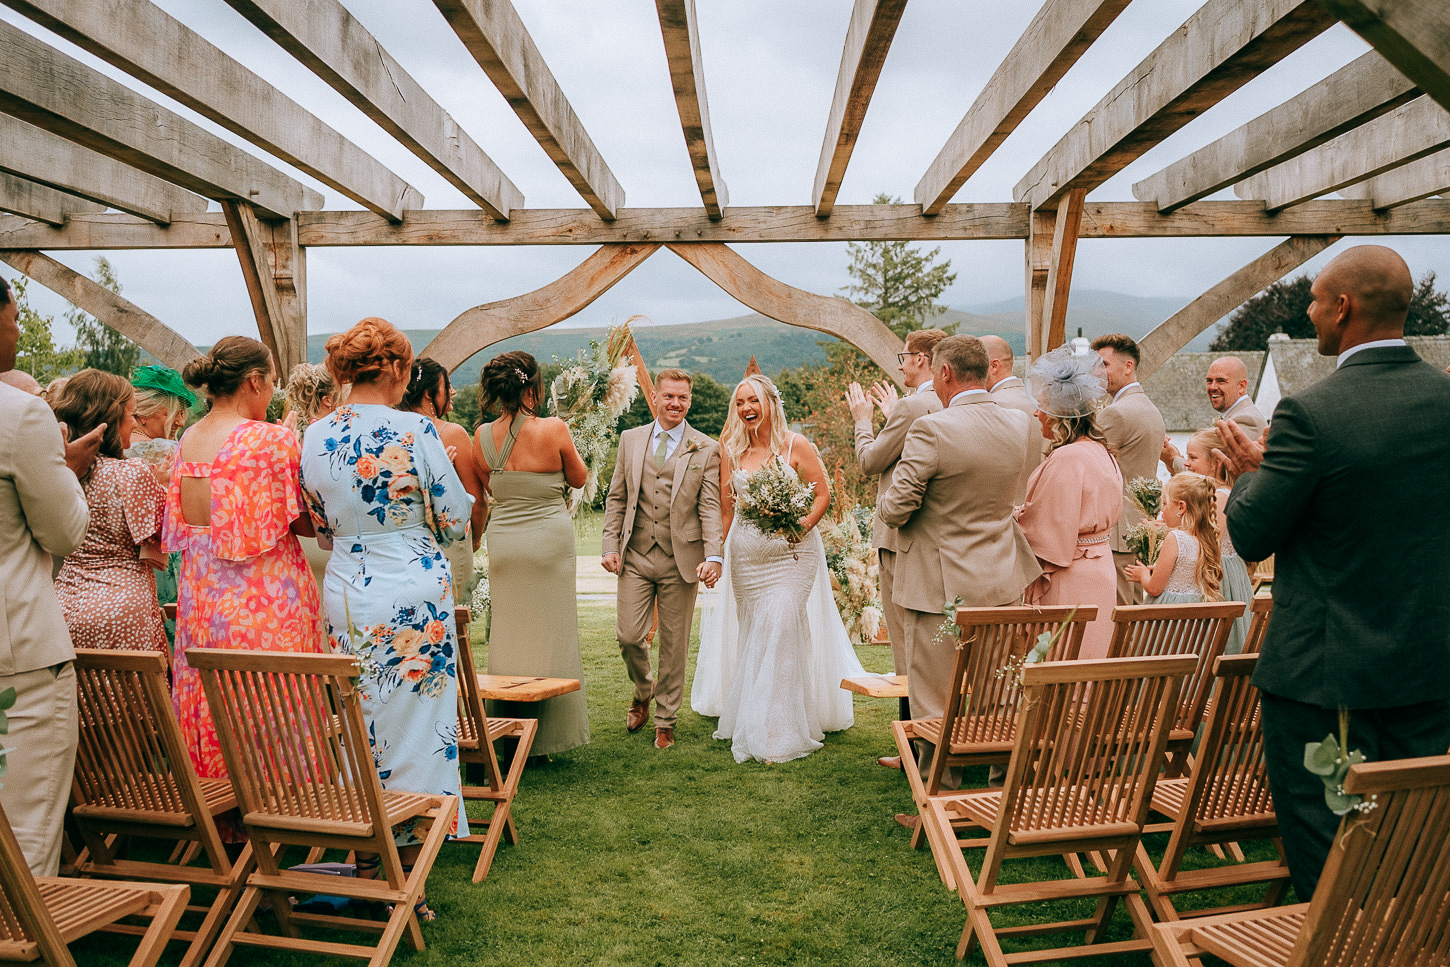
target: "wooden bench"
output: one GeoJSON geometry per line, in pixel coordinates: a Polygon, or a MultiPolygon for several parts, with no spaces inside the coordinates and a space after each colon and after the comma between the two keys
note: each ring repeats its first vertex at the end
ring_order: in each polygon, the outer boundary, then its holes
{"type": "Polygon", "coordinates": [[[478,673],[476,677],[480,697],[484,699],[520,702],[536,702],[581,690],[581,680],[532,676],[509,676],[478,673]]]}
{"type": "Polygon", "coordinates": [[[908,675],[870,675],[842,678],[840,687],[854,693],[876,698],[905,698],[908,694],[908,675]]]}

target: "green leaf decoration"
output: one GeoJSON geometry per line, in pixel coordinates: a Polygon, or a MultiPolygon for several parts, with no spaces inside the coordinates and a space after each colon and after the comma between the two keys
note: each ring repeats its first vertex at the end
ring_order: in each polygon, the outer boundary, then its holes
{"type": "Polygon", "coordinates": [[[17,696],[16,691],[12,686],[0,693],[0,711],[7,711],[14,706],[17,696]]]}
{"type": "Polygon", "coordinates": [[[1342,816],[1354,809],[1359,805],[1362,797],[1345,793],[1341,790],[1331,789],[1326,786],[1324,795],[1327,807],[1337,816],[1342,816]]]}
{"type": "Polygon", "coordinates": [[[1333,776],[1339,767],[1340,753],[1338,742],[1333,735],[1329,735],[1322,742],[1305,744],[1304,767],[1313,774],[1324,777],[1333,776]]]}

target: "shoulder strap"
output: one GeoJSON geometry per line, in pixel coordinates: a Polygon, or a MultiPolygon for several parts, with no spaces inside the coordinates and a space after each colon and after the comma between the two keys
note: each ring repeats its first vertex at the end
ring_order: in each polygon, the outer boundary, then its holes
{"type": "Polygon", "coordinates": [[[494,448],[492,426],[490,425],[480,439],[481,449],[491,472],[497,472],[505,466],[517,439],[517,434],[523,423],[527,418],[527,414],[518,412],[511,423],[501,448],[494,448]]]}
{"type": "Polygon", "coordinates": [[[787,450],[784,458],[787,466],[789,466],[795,437],[793,433],[789,437],[787,450]]]}

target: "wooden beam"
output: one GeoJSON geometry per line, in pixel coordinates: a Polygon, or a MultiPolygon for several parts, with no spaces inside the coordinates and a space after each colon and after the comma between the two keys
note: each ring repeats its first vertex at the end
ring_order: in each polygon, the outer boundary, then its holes
{"type": "Polygon", "coordinates": [[[1259,74],[1330,27],[1335,20],[1313,0],[1209,0],[1107,94],[1014,188],[1014,198],[1035,207],[1054,207],[1065,191],[1072,187],[1095,188],[1193,119],[1259,74]]]}
{"type": "Polygon", "coordinates": [[[636,375],[640,393],[644,396],[645,401],[652,419],[658,416],[654,398],[654,382],[633,334],[632,333],[625,352],[635,360],[636,375]]]}
{"type": "Polygon", "coordinates": [[[186,363],[201,354],[188,340],[142,309],[83,275],[40,252],[0,249],[0,259],[131,340],[167,366],[180,370],[186,363]]]}
{"type": "Polygon", "coordinates": [[[1045,353],[1042,321],[1047,300],[1046,293],[1051,264],[1056,212],[1050,210],[1037,210],[1030,214],[1029,232],[1024,244],[1025,264],[1025,341],[1029,361],[1045,353]]]}
{"type": "Polygon", "coordinates": [[[493,218],[505,221],[513,210],[525,204],[522,193],[472,139],[337,0],[225,0],[230,6],[260,29],[493,218]]]}
{"type": "Polygon", "coordinates": [[[321,208],[323,196],[259,160],[117,82],[67,56],[8,23],[0,24],[0,110],[165,180],[216,200],[233,198],[245,200],[272,216],[285,217],[298,210],[321,208]]]}
{"type": "Polygon", "coordinates": [[[0,212],[6,212],[56,226],[62,226],[70,214],[94,214],[104,211],[106,206],[87,201],[76,196],[50,188],[37,182],[0,171],[0,212]]]}
{"type": "Polygon", "coordinates": [[[0,113],[0,169],[70,194],[164,225],[179,216],[206,212],[208,205],[207,199],[14,117],[0,113]]]}
{"type": "Polygon", "coordinates": [[[264,221],[245,203],[225,201],[223,209],[239,259],[261,338],[271,352],[280,373],[288,373],[295,364],[306,361],[305,260],[296,243],[295,222],[264,221]]]}
{"type": "Polygon", "coordinates": [[[1040,319],[1043,351],[1049,351],[1064,343],[1067,306],[1086,193],[1086,189],[1078,188],[1069,191],[1056,211],[1053,225],[1051,257],[1040,319]]]}
{"type": "Polygon", "coordinates": [[[813,329],[840,338],[856,347],[899,382],[896,356],[903,348],[903,340],[871,313],[847,300],[819,295],[787,285],[762,272],[724,244],[670,244],[669,248],[737,300],[766,316],[788,324],[813,329]]]}
{"type": "Polygon", "coordinates": [[[1421,92],[1408,79],[1372,50],[1303,92],[1208,145],[1133,185],[1134,196],[1140,200],[1155,202],[1160,211],[1172,211],[1316,147],[1408,102],[1421,92]]]}
{"type": "Polygon", "coordinates": [[[824,217],[831,215],[846,170],[877,82],[906,4],[906,0],[856,0],[845,37],[844,48],[813,189],[812,200],[817,216],[824,217]]]}
{"type": "Polygon", "coordinates": [[[709,117],[694,0],[655,0],[674,94],[687,149],[706,213],[712,219],[719,218],[728,202],[728,194],[715,152],[709,117]]]}
{"type": "Polygon", "coordinates": [[[1362,182],[1340,189],[1340,194],[1349,198],[1369,200],[1377,210],[1383,210],[1427,198],[1450,189],[1450,149],[1443,149],[1418,160],[1362,182]]]}
{"type": "Polygon", "coordinates": [[[1312,235],[1291,237],[1210,288],[1138,341],[1141,359],[1136,370],[1140,379],[1145,379],[1191,340],[1268,286],[1303,264],[1339,240],[1339,235],[1312,235]]]}
{"type": "Polygon", "coordinates": [[[1409,78],[1444,107],[1450,111],[1450,7],[1441,0],[1320,0],[1325,7],[1339,17],[1409,78]]]}
{"type": "Polygon", "coordinates": [[[1199,201],[1167,216],[1159,214],[1152,203],[1123,202],[1089,203],[1085,206],[1081,238],[1178,237],[1236,237],[1315,234],[1333,234],[1355,236],[1450,234],[1450,202],[1438,199],[1422,201],[1378,213],[1369,202],[1322,198],[1274,213],[1264,210],[1260,201],[1199,201]]]}
{"type": "Polygon", "coordinates": [[[1047,0],[993,74],[916,187],[914,197],[927,215],[938,215],[965,181],[986,161],[1125,8],[1129,0],[1047,0]]]}
{"type": "Polygon", "coordinates": [[[1421,97],[1315,149],[1251,177],[1235,186],[1235,193],[1242,199],[1262,199],[1267,210],[1274,211],[1312,199],[1393,169],[1450,146],[1450,113],[1427,95],[1421,97]]]}
{"type": "Polygon", "coordinates": [[[397,220],[405,209],[422,208],[422,194],[282,92],[147,0],[2,0],[45,27],[313,177],[375,213],[397,220]]]}
{"type": "Polygon", "coordinates": [[[573,110],[509,0],[433,0],[466,47],[542,147],[590,207],[604,220],[612,220],[624,203],[625,194],[573,110]]]}
{"type": "Polygon", "coordinates": [[[420,353],[434,359],[451,371],[484,348],[508,337],[538,330],[568,318],[585,308],[658,250],[659,243],[605,244],[563,277],[530,293],[468,309],[456,317],[420,353]]]}

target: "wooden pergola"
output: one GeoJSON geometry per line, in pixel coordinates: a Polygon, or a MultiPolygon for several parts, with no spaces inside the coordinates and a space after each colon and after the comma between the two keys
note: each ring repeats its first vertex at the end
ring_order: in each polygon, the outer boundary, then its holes
{"type": "Polygon", "coordinates": [[[532,210],[505,173],[338,0],[224,0],[467,197],[475,209],[425,210],[420,192],[267,81],[147,0],[0,0],[4,4],[362,206],[362,210],[328,210],[321,195],[291,176],[11,24],[0,22],[0,212],[0,258],[176,367],[197,353],[193,346],[161,321],[45,254],[65,250],[231,248],[238,256],[260,333],[285,370],[307,355],[306,255],[315,246],[576,245],[597,247],[577,267],[540,289],[462,312],[423,351],[451,368],[501,338],[546,327],[579,312],[665,245],[734,298],[768,317],[842,337],[893,374],[900,340],[871,314],[849,302],[787,286],[748,263],[728,243],[1018,239],[1024,243],[1027,345],[1031,356],[1062,343],[1076,247],[1079,239],[1234,236],[1282,237],[1283,242],[1213,286],[1142,339],[1144,375],[1234,308],[1344,236],[1449,234],[1450,162],[1450,4],[1443,0],[1208,0],[1093,107],[1020,179],[1009,202],[960,204],[950,200],[1128,5],[1128,0],[1046,0],[916,184],[911,205],[838,205],[835,201],[907,0],[855,0],[809,204],[731,208],[711,132],[695,0],[655,0],[674,98],[701,202],[697,208],[633,208],[508,0],[432,0],[456,35],[582,199],[581,208],[532,210]],[[1374,48],[1314,86],[1133,185],[1134,200],[1088,200],[1086,195],[1179,129],[1341,20],[1374,48]],[[1203,200],[1231,185],[1239,200],[1203,200]]]}

